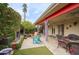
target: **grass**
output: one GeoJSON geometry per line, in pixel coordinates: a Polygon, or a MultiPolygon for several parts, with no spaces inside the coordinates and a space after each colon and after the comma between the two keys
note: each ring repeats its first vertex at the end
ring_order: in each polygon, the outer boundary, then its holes
{"type": "Polygon", "coordinates": [[[15,50],[13,55],[53,55],[48,49],[48,47],[47,49],[44,45],[43,47],[32,48],[20,50],[15,50]]]}

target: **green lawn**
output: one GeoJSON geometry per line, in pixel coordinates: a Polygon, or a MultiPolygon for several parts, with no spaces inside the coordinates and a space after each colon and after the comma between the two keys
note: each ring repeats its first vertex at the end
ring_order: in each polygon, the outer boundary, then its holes
{"type": "Polygon", "coordinates": [[[18,50],[15,51],[13,55],[53,55],[48,49],[48,47],[47,49],[44,45],[43,47],[32,48],[28,49],[18,50]]]}

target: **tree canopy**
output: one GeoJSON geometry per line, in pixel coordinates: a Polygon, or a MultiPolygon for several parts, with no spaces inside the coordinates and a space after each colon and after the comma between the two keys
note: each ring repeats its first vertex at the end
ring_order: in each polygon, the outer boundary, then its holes
{"type": "Polygon", "coordinates": [[[35,25],[33,24],[29,21],[23,21],[22,24],[23,28],[25,29],[27,33],[31,33],[35,28],[35,25]]]}
{"type": "MultiPolygon", "coordinates": [[[[9,46],[11,42],[15,39],[15,32],[17,32],[20,28],[21,21],[21,17],[20,14],[10,7],[9,7],[7,3],[0,3],[0,39],[3,38],[8,38],[7,41],[8,41],[7,45],[9,46]]],[[[3,44],[4,44],[4,43],[3,42],[3,44]]]]}
{"type": "Polygon", "coordinates": [[[9,8],[7,3],[0,3],[0,36],[4,35],[2,34],[7,34],[13,31],[17,31],[20,27],[21,18],[20,14],[10,7],[9,8]]]}

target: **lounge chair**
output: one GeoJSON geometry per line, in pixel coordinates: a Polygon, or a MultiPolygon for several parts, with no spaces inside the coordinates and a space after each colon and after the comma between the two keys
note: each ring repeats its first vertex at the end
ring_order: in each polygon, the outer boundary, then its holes
{"type": "Polygon", "coordinates": [[[0,55],[10,55],[12,50],[12,48],[4,48],[6,49],[2,49],[0,52],[0,55]]]}

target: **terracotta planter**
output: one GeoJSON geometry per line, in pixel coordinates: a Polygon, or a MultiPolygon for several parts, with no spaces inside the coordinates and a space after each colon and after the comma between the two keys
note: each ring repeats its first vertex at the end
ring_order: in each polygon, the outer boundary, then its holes
{"type": "Polygon", "coordinates": [[[16,49],[16,42],[14,42],[16,41],[12,42],[12,49],[16,49]]]}

